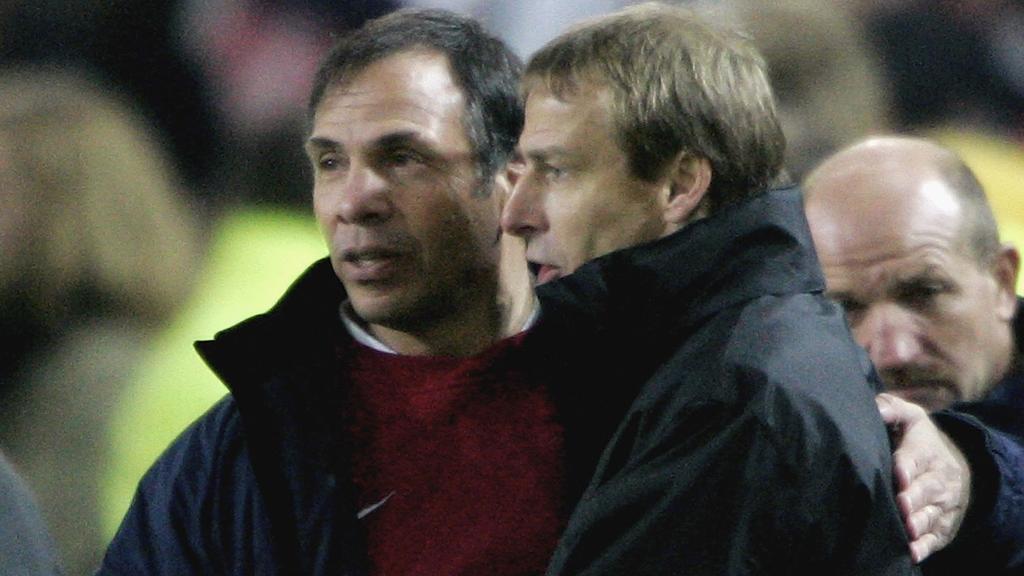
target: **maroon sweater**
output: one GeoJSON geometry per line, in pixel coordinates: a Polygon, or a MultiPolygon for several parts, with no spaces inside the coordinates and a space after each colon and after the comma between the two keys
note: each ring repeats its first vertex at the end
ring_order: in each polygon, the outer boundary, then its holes
{"type": "Polygon", "coordinates": [[[406,356],[382,353],[355,343],[350,363],[352,387],[349,419],[355,483],[367,533],[371,573],[381,575],[445,575],[468,574],[515,575],[542,574],[565,522],[563,432],[544,383],[526,381],[528,357],[519,335],[502,341],[470,358],[406,356]]]}

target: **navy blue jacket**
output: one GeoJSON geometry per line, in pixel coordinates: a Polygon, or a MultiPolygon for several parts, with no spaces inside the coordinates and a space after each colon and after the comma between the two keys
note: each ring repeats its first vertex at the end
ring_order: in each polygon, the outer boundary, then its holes
{"type": "MultiPolygon", "coordinates": [[[[337,356],[350,338],[337,316],[344,292],[327,260],[321,260],[300,277],[273,309],[218,334],[213,341],[197,342],[197,349],[232,392],[178,437],[142,479],[132,504],[107,552],[99,574],[142,575],[218,574],[223,575],[354,575],[366,573],[365,545],[356,510],[343,433],[344,359],[337,356]]],[[[576,500],[594,471],[596,461],[637,387],[593,385],[601,382],[603,365],[592,361],[592,336],[568,313],[560,315],[557,303],[548,302],[546,319],[526,336],[525,348],[540,356],[527,364],[545,367],[544,380],[560,382],[551,392],[565,426],[569,504],[576,500]]]]}
{"type": "Polygon", "coordinates": [[[1018,310],[1014,321],[1015,359],[1011,370],[982,401],[961,403],[934,415],[936,421],[964,452],[973,471],[973,502],[954,543],[924,563],[924,573],[929,576],[953,575],[968,573],[991,575],[1024,575],[1024,368],[1020,354],[1024,346],[1024,306],[1018,298],[1018,310]]]}
{"type": "MultiPolygon", "coordinates": [[[[541,287],[542,320],[525,339],[555,383],[552,393],[565,427],[570,502],[576,504],[547,574],[715,574],[913,574],[901,521],[892,499],[890,447],[875,406],[866,357],[851,339],[840,310],[821,295],[824,284],[811,244],[797,190],[770,193],[693,224],[661,241],[602,257],[568,279],[541,287]]],[[[213,408],[170,447],[144,478],[125,521],[107,553],[101,574],[364,574],[365,548],[356,512],[339,415],[345,372],[336,344],[348,338],[336,314],[343,293],[327,262],[320,262],[306,273],[274,308],[197,346],[232,394],[213,408]]]]}

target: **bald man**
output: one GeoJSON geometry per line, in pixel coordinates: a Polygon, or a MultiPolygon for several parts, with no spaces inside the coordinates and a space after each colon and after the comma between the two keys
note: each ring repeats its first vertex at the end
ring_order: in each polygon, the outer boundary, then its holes
{"type": "MultiPolygon", "coordinates": [[[[926,562],[926,573],[952,573],[969,568],[982,574],[1017,573],[1024,567],[1024,519],[1019,501],[1024,479],[1024,375],[1015,352],[1024,337],[1024,319],[1017,316],[1018,301],[1014,292],[1020,259],[1016,248],[999,242],[997,227],[984,194],[973,174],[954,153],[926,140],[889,137],[867,140],[831,156],[810,174],[805,185],[805,208],[830,295],[844,306],[854,337],[868,352],[890,393],[932,411],[955,407],[933,414],[936,422],[966,454],[975,481],[969,509],[953,545],[926,562]]],[[[914,409],[892,398],[888,401],[900,411],[914,409]]],[[[954,534],[959,520],[947,519],[954,534]]]]}

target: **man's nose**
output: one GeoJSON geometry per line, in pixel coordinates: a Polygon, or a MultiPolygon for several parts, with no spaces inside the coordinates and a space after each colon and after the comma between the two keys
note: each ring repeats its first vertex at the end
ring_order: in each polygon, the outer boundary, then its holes
{"type": "Polygon", "coordinates": [[[394,206],[387,180],[369,166],[354,163],[339,184],[337,212],[339,217],[344,223],[367,225],[384,222],[390,219],[394,212],[394,206]]]}
{"type": "Polygon", "coordinates": [[[529,238],[547,229],[547,220],[544,211],[543,198],[537,186],[531,184],[529,174],[518,174],[514,181],[513,189],[503,209],[501,220],[502,229],[507,233],[525,238],[529,238]]]}
{"type": "Polygon", "coordinates": [[[867,351],[873,363],[880,372],[903,367],[918,361],[924,350],[921,328],[916,321],[913,313],[891,303],[874,304],[866,311],[864,316],[854,328],[854,333],[857,340],[867,351]]]}

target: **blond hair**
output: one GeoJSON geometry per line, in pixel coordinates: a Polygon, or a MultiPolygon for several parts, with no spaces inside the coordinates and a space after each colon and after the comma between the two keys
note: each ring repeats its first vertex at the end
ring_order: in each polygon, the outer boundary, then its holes
{"type": "Polygon", "coordinates": [[[182,301],[190,284],[197,251],[196,224],[185,202],[166,153],[141,119],[124,103],[85,78],[65,72],[11,70],[0,72],[0,172],[5,171],[20,216],[15,233],[21,237],[14,259],[14,278],[36,312],[45,316],[76,314],[79,306],[112,306],[143,320],[157,320],[182,301]]]}
{"type": "Polygon", "coordinates": [[[582,82],[593,82],[606,87],[612,92],[612,114],[620,145],[629,158],[633,175],[646,180],[654,179],[680,151],[708,159],[713,169],[708,204],[712,210],[767,189],[781,173],[785,144],[763,58],[749,40],[734,30],[714,26],[689,9],[649,2],[581,23],[543,47],[528,63],[523,84],[527,95],[539,82],[558,97],[576,90],[582,82]]]}

